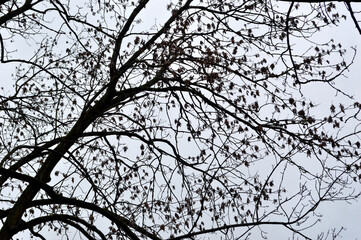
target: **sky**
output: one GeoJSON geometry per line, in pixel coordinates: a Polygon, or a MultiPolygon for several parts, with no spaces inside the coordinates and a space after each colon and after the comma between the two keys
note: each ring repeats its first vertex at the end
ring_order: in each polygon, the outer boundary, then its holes
{"type": "MultiPolygon", "coordinates": [[[[344,22],[335,27],[324,29],[318,37],[325,40],[333,38],[341,42],[345,48],[354,47],[358,46],[358,53],[353,64],[349,69],[345,77],[337,80],[336,86],[353,96],[355,100],[361,102],[361,36],[357,31],[349,18],[347,22],[344,22]]],[[[361,239],[361,230],[360,226],[361,218],[360,214],[361,210],[361,201],[353,202],[348,203],[342,202],[322,206],[316,211],[323,215],[322,221],[316,226],[309,230],[311,235],[315,235],[320,232],[332,228],[340,229],[342,225],[346,230],[341,232],[342,239],[361,239]]],[[[347,101],[349,100],[334,91],[324,91],[324,89],[316,84],[312,86],[305,88],[304,93],[314,100],[318,103],[328,105],[333,102],[342,100],[347,101]]],[[[142,16],[143,22],[142,27],[146,28],[154,23],[162,23],[166,18],[165,9],[159,7],[157,1],[150,1],[149,9],[160,9],[157,18],[149,21],[147,19],[151,18],[151,14],[147,15],[148,11],[142,16]]],[[[272,227],[264,229],[269,232],[268,239],[286,239],[289,235],[288,231],[283,232],[276,231],[272,227]]],[[[9,67],[0,65],[0,71],[4,74],[10,75],[9,67]]],[[[361,192],[361,185],[359,183],[354,184],[355,190],[361,192]]],[[[18,50],[27,49],[26,43],[23,43],[18,50]]],[[[12,88],[3,81],[0,85],[10,89],[12,88]]],[[[345,8],[342,2],[337,4],[341,8],[345,8]]],[[[249,239],[257,239],[255,234],[249,239]]],[[[360,11],[361,9],[361,4],[358,4],[360,11]]]]}
{"type": "MultiPolygon", "coordinates": [[[[336,86],[355,98],[351,100],[341,94],[326,88],[321,84],[311,84],[303,89],[304,96],[312,98],[317,103],[325,106],[325,111],[329,111],[329,107],[331,103],[356,101],[361,102],[361,36],[358,32],[348,13],[343,12],[348,17],[347,21],[342,22],[337,26],[333,26],[327,29],[323,29],[323,31],[314,37],[314,39],[327,41],[332,38],[337,42],[341,42],[344,48],[349,49],[347,53],[351,56],[352,51],[351,47],[357,47],[357,54],[353,64],[345,74],[345,76],[340,78],[335,81],[336,86]]],[[[323,217],[320,223],[307,231],[314,235],[318,232],[323,232],[333,228],[340,230],[342,225],[345,229],[340,234],[340,239],[352,240],[361,239],[361,230],[360,226],[361,220],[361,198],[359,201],[343,202],[336,202],[325,205],[321,205],[316,212],[320,213],[323,217]]],[[[279,232],[268,235],[269,239],[287,239],[287,234],[284,235],[279,232]]],[[[361,192],[361,187],[360,182],[353,184],[356,192],[361,192]]],[[[361,10],[361,3],[353,3],[354,11],[361,10]]],[[[345,9],[345,5],[342,3],[336,3],[338,9],[345,9]]]]}

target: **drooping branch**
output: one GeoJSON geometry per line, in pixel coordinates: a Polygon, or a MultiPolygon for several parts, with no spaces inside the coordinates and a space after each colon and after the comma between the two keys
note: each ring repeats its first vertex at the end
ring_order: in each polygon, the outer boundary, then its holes
{"type": "MultiPolygon", "coordinates": [[[[34,184],[38,185],[40,189],[44,190],[52,199],[45,200],[33,201],[27,208],[36,206],[41,205],[58,204],[73,205],[83,208],[89,209],[97,212],[107,217],[112,221],[116,223],[125,233],[133,239],[138,239],[138,237],[128,228],[131,227],[140,232],[152,238],[152,239],[159,240],[156,236],[150,233],[144,229],[131,222],[124,217],[118,216],[110,211],[100,207],[94,204],[85,202],[77,199],[67,198],[58,193],[54,191],[52,187],[30,176],[23,174],[15,172],[2,168],[0,168],[0,174],[4,175],[27,182],[30,184],[34,184]]],[[[22,220],[20,225],[12,230],[14,231],[21,231],[27,229],[26,224],[22,220]]],[[[40,218],[29,224],[33,227],[43,221],[46,217],[44,219],[40,218]]],[[[9,214],[9,211],[3,211],[0,215],[9,214]]],[[[54,215],[57,219],[56,215],[54,215]]]]}

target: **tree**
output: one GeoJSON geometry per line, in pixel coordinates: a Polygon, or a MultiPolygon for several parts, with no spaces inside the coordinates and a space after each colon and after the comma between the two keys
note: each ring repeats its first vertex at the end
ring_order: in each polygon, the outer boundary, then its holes
{"type": "MultiPolygon", "coordinates": [[[[361,35],[361,27],[355,15],[355,12],[352,7],[351,3],[354,2],[361,2],[357,0],[353,1],[343,1],[354,23],[356,28],[361,35]]],[[[328,12],[328,10],[332,5],[328,4],[328,6],[326,6],[325,1],[309,0],[289,1],[291,0],[280,0],[283,1],[292,2],[290,8],[292,8],[295,2],[302,3],[319,3],[319,4],[323,3],[325,7],[326,12],[328,12]]],[[[332,1],[330,2],[340,2],[340,0],[332,1]]]]}
{"type": "Polygon", "coordinates": [[[72,236],[78,234],[87,239],[129,239],[200,238],[218,233],[226,238],[244,237],[256,230],[267,236],[262,227],[269,225],[289,231],[290,236],[309,238],[306,230],[318,221],[316,209],[326,202],[353,200],[358,197],[351,183],[360,181],[360,142],[357,138],[361,104],[351,99],[349,105],[332,103],[327,114],[306,95],[305,88],[315,83],[347,96],[334,82],[345,74],[352,61],[353,53],[343,49],[341,44],[332,41],[319,45],[311,38],[325,27],[342,21],[344,16],[338,13],[333,3],[327,3],[327,16],[316,3],[310,8],[282,8],[274,1],[214,0],[188,0],[166,1],[163,12],[160,1],[141,0],[99,1],[55,1],[27,0],[22,2],[5,0],[0,2],[1,46],[1,61],[3,68],[16,68],[9,87],[4,85],[0,101],[1,119],[1,160],[0,173],[2,220],[0,239],[9,239],[24,232],[45,240],[51,229],[60,236],[72,236]],[[148,15],[154,12],[158,16],[156,20],[148,15]]]}

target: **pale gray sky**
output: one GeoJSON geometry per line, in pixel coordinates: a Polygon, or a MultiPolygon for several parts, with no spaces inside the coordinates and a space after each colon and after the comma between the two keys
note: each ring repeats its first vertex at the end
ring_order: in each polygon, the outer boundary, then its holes
{"type": "MultiPolygon", "coordinates": [[[[342,239],[361,239],[361,230],[360,226],[361,218],[360,214],[361,210],[361,201],[357,202],[352,201],[348,204],[344,202],[332,203],[325,205],[321,205],[317,212],[323,215],[322,221],[308,231],[311,235],[316,237],[318,233],[326,231],[331,228],[340,229],[341,225],[347,229],[341,233],[342,239]]],[[[323,30],[315,39],[326,40],[333,38],[343,43],[344,48],[357,47],[359,51],[354,64],[350,67],[349,71],[344,78],[341,78],[336,81],[335,85],[349,94],[354,96],[355,100],[361,102],[361,36],[357,31],[349,18],[347,22],[343,22],[338,26],[323,30]]],[[[339,93],[336,97],[335,92],[320,85],[315,85],[304,88],[304,93],[308,95],[318,103],[325,104],[325,109],[328,110],[330,103],[344,99],[343,101],[350,101],[339,93]]],[[[143,22],[142,27],[146,30],[150,28],[155,23],[159,24],[163,23],[166,18],[168,13],[163,5],[156,0],[151,2],[142,18],[143,22]],[[153,18],[156,12],[156,19],[153,18]]],[[[287,239],[290,235],[290,231],[279,231],[279,228],[265,227],[264,230],[268,232],[267,239],[287,239]]],[[[0,70],[4,79],[9,79],[13,69],[7,65],[0,65],[0,70]]],[[[30,49],[26,42],[19,43],[17,51],[22,54],[30,49]]],[[[6,80],[2,80],[0,86],[4,86],[7,89],[11,89],[10,81],[6,80]]],[[[250,239],[259,239],[260,235],[256,232],[250,236],[250,239]]],[[[356,191],[361,191],[361,187],[358,182],[353,185],[356,191]]],[[[345,8],[343,3],[337,3],[338,7],[345,8]]],[[[300,39],[297,44],[301,44],[302,39],[300,39]]],[[[361,4],[358,4],[359,9],[361,10],[361,4]]],[[[349,53],[352,53],[350,48],[349,53]]]]}

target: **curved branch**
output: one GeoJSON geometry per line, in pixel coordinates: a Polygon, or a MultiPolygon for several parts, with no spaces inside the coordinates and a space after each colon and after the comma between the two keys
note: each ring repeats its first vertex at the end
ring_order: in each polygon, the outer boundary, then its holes
{"type": "MultiPolygon", "coordinates": [[[[44,200],[34,200],[28,207],[40,205],[51,204],[62,204],[73,205],[95,211],[102,215],[106,217],[110,220],[114,222],[132,239],[139,239],[129,228],[130,227],[152,239],[159,240],[155,235],[147,231],[143,228],[138,226],[134,223],[130,221],[123,217],[119,216],[108,210],[91,203],[82,201],[75,199],[63,197],[61,194],[56,193],[52,187],[41,181],[37,179],[24,174],[14,172],[0,167],[0,174],[7,175],[14,178],[25,181],[31,184],[37,185],[47,193],[52,199],[44,200]]],[[[11,211],[7,211],[2,214],[9,214],[11,211]]],[[[15,229],[16,230],[19,231],[21,224],[20,226],[15,229]]]]}
{"type": "Polygon", "coordinates": [[[88,229],[95,232],[99,235],[101,239],[105,240],[107,239],[103,233],[94,225],[89,223],[82,219],[74,216],[63,214],[54,214],[49,216],[39,217],[34,219],[27,222],[23,221],[19,226],[18,230],[21,231],[32,228],[39,224],[55,221],[58,221],[63,222],[72,226],[76,228],[80,231],[89,239],[96,239],[92,237],[91,236],[87,230],[86,230],[78,224],[75,222],[77,222],[83,225],[88,229]]]}

